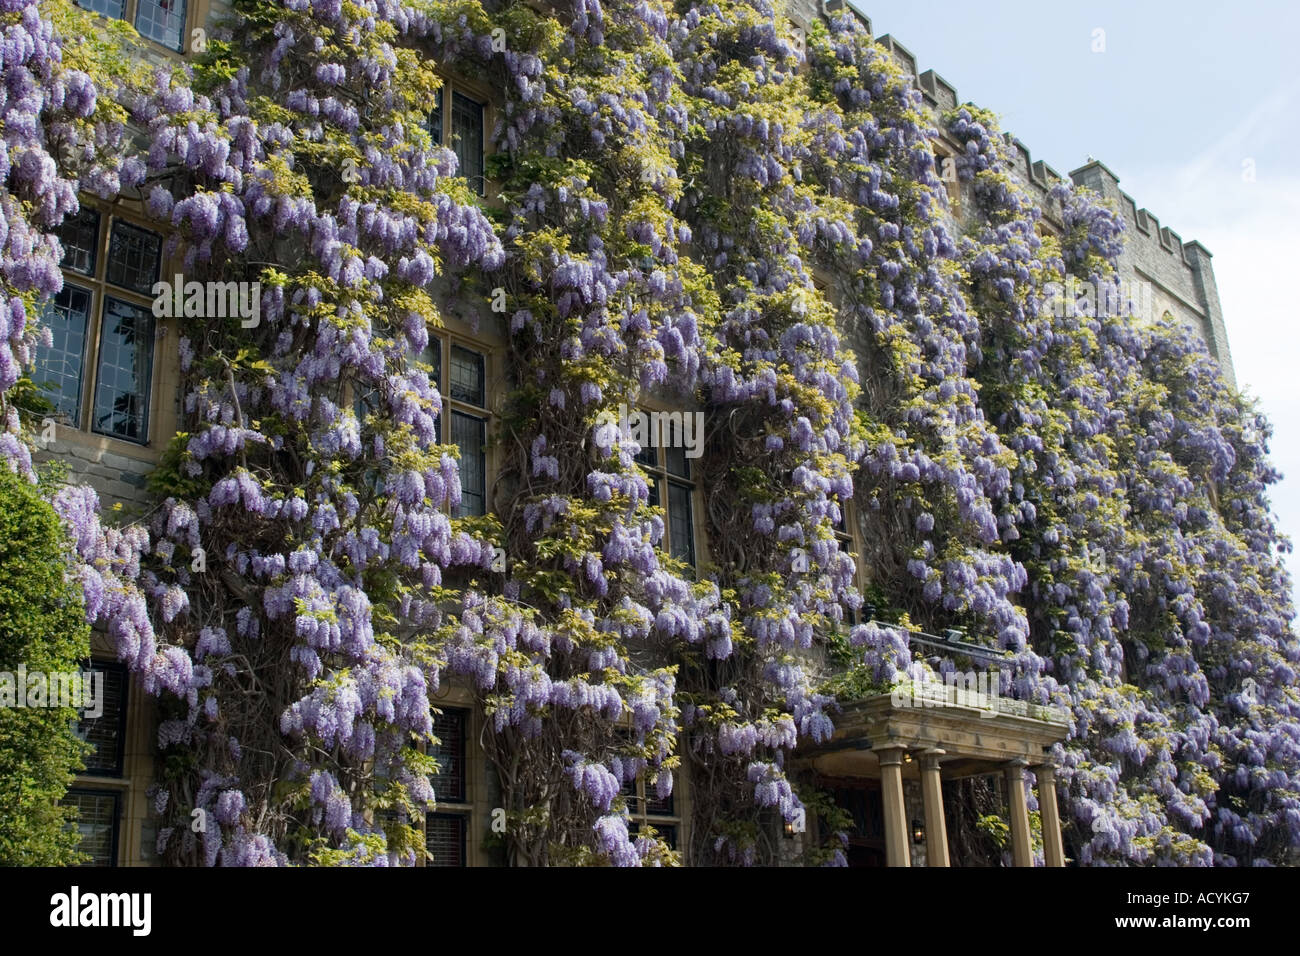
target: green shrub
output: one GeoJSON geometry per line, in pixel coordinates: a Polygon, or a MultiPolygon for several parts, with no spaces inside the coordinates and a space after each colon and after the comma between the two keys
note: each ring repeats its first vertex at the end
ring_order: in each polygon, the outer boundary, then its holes
{"type": "MultiPolygon", "coordinates": [[[[0,466],[0,672],[16,673],[21,663],[30,671],[58,672],[79,670],[89,654],[89,634],[80,587],[68,574],[67,539],[59,518],[33,487],[0,466]]],[[[65,865],[81,861],[78,832],[69,826],[71,811],[58,805],[87,749],[75,733],[76,712],[71,708],[19,708],[0,705],[0,866],[31,865],[65,865]]]]}

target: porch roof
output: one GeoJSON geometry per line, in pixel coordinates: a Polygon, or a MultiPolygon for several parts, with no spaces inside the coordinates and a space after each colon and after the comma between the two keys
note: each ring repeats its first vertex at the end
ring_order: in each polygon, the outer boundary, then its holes
{"type": "MultiPolygon", "coordinates": [[[[831,740],[799,748],[794,755],[797,763],[829,776],[879,776],[878,751],[900,748],[909,752],[938,751],[945,780],[996,772],[1012,761],[1022,760],[1030,766],[1046,763],[1045,751],[1069,735],[1068,715],[1058,708],[1044,707],[1010,699],[982,697],[976,700],[956,692],[940,699],[896,693],[871,696],[842,706],[831,740]]],[[[912,763],[903,768],[905,776],[916,776],[918,764],[912,763]]]]}

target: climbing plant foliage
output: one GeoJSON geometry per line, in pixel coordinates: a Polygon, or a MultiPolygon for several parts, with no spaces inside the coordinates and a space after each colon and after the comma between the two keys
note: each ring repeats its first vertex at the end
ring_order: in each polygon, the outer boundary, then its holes
{"type": "MultiPolygon", "coordinates": [[[[624,788],[639,777],[662,800],[688,769],[692,861],[757,865],[781,861],[781,823],[834,812],[789,763],[795,747],[831,736],[839,701],[932,666],[911,653],[909,627],[959,628],[1007,664],[1003,691],[1068,711],[1071,736],[1057,751],[1070,854],[1085,863],[1281,863],[1300,841],[1300,714],[1290,588],[1268,502],[1267,421],[1223,379],[1201,342],[1171,321],[1142,323],[1079,303],[1056,309],[1048,291],[1073,278],[1114,285],[1123,221],[1088,193],[1060,184],[1043,210],[1016,181],[992,116],[970,105],[933,118],[908,78],[850,14],[795,34],[779,3],[578,0],[553,6],[432,0],[234,0],[234,19],[192,63],[141,71],[120,54],[129,29],[91,45],[54,28],[74,12],[3,0],[4,132],[0,385],[6,393],[4,452],[16,474],[31,476],[31,438],[19,412],[41,302],[59,289],[57,225],[77,208],[77,190],[145,199],[189,280],[260,283],[259,319],[178,318],[183,421],[152,481],[158,506],[129,525],[106,521],[90,488],[69,484],[53,500],[73,536],[88,620],[102,626],[143,689],[161,697],[158,851],[170,862],[194,864],[408,864],[424,851],[408,822],[430,807],[435,692],[453,679],[474,690],[485,718],[481,741],[500,786],[505,858],[529,865],[674,863],[660,835],[630,830],[624,788]],[[443,443],[430,337],[448,315],[502,327],[507,378],[492,435],[498,467],[489,517],[461,517],[458,450],[443,443]],[[646,401],[703,412],[701,551],[696,569],[670,556],[663,518],[618,412],[646,401]],[[496,90],[487,199],[460,177],[455,152],[430,136],[427,111],[447,74],[474,75],[496,90]],[[971,207],[952,207],[935,163],[936,120],[964,147],[954,165],[971,207]],[[876,620],[849,626],[864,602],[840,530],[855,521],[876,620]]],[[[834,833],[801,862],[845,862],[834,833]]]]}
{"type": "Polygon", "coordinates": [[[89,650],[89,629],[76,585],[67,568],[69,556],[61,521],[36,488],[12,472],[3,469],[0,478],[0,568],[6,586],[0,589],[0,716],[0,863],[6,866],[67,865],[82,862],[68,808],[58,806],[75,771],[80,769],[86,748],[75,732],[76,713],[69,707],[40,705],[58,702],[58,690],[39,684],[29,699],[23,676],[78,673],[89,650]]]}

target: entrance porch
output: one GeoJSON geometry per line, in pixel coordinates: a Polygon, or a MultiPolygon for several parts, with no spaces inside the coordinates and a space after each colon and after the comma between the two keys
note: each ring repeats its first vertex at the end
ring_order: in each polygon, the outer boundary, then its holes
{"type": "Polygon", "coordinates": [[[1069,734],[1064,711],[1003,698],[981,696],[978,701],[956,692],[940,699],[881,693],[844,706],[831,739],[818,746],[799,748],[796,765],[837,780],[879,781],[885,866],[911,866],[911,843],[920,827],[909,827],[904,796],[904,780],[918,781],[923,807],[923,838],[928,866],[950,866],[941,782],[999,773],[1006,780],[1013,866],[1034,866],[1024,774],[1027,768],[1035,772],[1046,866],[1065,866],[1053,768],[1045,752],[1069,734]]]}

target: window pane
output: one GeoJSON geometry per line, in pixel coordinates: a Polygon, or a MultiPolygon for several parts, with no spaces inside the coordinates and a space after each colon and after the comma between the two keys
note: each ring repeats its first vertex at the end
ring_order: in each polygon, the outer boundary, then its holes
{"type": "Polygon", "coordinates": [[[153,318],[148,309],[108,297],[104,306],[94,406],[94,431],[140,442],[146,439],[153,342],[153,318]]]}
{"type": "MultiPolygon", "coordinates": [[[[678,832],[676,825],[661,823],[650,819],[647,824],[653,827],[661,840],[665,842],[669,849],[677,851],[678,832]]],[[[639,822],[629,822],[628,827],[629,836],[634,841],[639,835],[642,827],[639,822]]]]}
{"type": "Polygon", "coordinates": [[[62,267],[87,275],[94,275],[97,257],[100,216],[95,209],[83,208],[76,217],[67,220],[56,230],[63,247],[62,267]]]}
{"type": "Polygon", "coordinates": [[[658,458],[658,450],[655,445],[648,443],[635,455],[635,461],[645,467],[655,469],[661,468],[658,458]]]}
{"type": "Polygon", "coordinates": [[[662,414],[659,439],[664,448],[667,469],[671,474],[684,478],[690,478],[690,466],[686,454],[687,436],[686,429],[690,429],[692,442],[703,439],[703,435],[695,436],[695,413],[686,411],[662,414]]]}
{"type": "Polygon", "coordinates": [[[183,31],[186,13],[186,0],[138,0],[135,26],[140,34],[162,45],[179,52],[183,50],[183,31]]]}
{"type": "Polygon", "coordinates": [[[690,465],[685,453],[685,448],[680,446],[680,443],[675,442],[665,448],[666,464],[669,473],[683,478],[690,478],[690,465]]]}
{"type": "Polygon", "coordinates": [[[145,295],[151,295],[154,284],[158,281],[161,247],[161,237],[157,234],[134,226],[123,221],[118,220],[113,222],[107,270],[107,281],[145,295]]]}
{"type": "Polygon", "coordinates": [[[354,394],[352,409],[357,420],[359,428],[364,426],[367,416],[380,406],[380,393],[378,389],[372,386],[368,386],[358,380],[353,382],[352,389],[354,394]]]}
{"type": "Polygon", "coordinates": [[[667,845],[670,850],[676,851],[678,848],[678,829],[676,825],[656,823],[655,821],[650,821],[650,824],[655,827],[660,839],[667,845]]]}
{"type": "Polygon", "coordinates": [[[434,717],[433,730],[440,743],[429,748],[429,754],[438,761],[439,771],[432,778],[433,790],[438,801],[453,802],[464,802],[466,797],[465,754],[467,710],[444,708],[442,714],[434,717]]]}
{"type": "Polygon", "coordinates": [[[431,377],[436,389],[441,392],[442,386],[442,349],[440,340],[435,338],[431,340],[423,360],[432,366],[431,377]]]}
{"type": "Polygon", "coordinates": [[[443,129],[444,113],[442,103],[445,90],[439,89],[435,95],[435,104],[429,118],[429,127],[433,142],[435,146],[443,146],[443,129]]]}
{"type": "Polygon", "coordinates": [[[52,343],[49,348],[37,347],[32,378],[53,404],[55,415],[77,427],[79,423],[80,403],[86,331],[91,305],[91,292],[65,282],[63,290],[55,296],[45,308],[42,321],[51,331],[52,343]]]}
{"type": "Polygon", "coordinates": [[[672,792],[665,798],[661,800],[656,797],[654,785],[647,781],[645,785],[646,792],[645,813],[649,815],[674,816],[674,800],[672,792]]]}
{"type": "Polygon", "coordinates": [[[484,195],[483,165],[484,113],[482,105],[454,91],[452,97],[452,136],[454,147],[459,163],[459,172],[479,195],[484,195]]]}
{"type": "Polygon", "coordinates": [[[695,558],[690,487],[671,482],[668,487],[669,503],[670,547],[673,556],[694,566],[695,558]]]}
{"type": "Polygon", "coordinates": [[[452,346],[450,357],[450,392],[453,399],[484,407],[485,403],[485,372],[484,357],[480,354],[458,346],[452,346]]]}
{"type": "Polygon", "coordinates": [[[124,14],[124,0],[78,0],[78,5],[95,12],[111,18],[122,18],[124,14]]]}
{"type": "Polygon", "coordinates": [[[460,450],[460,470],[462,499],[456,513],[458,517],[485,514],[485,425],[484,420],[458,412],[453,412],[451,417],[452,441],[460,450]]]}
{"type": "Polygon", "coordinates": [[[659,487],[660,481],[652,476],[647,481],[649,494],[647,503],[650,508],[658,508],[661,504],[661,499],[659,487]]]}
{"type": "Polygon", "coordinates": [[[86,775],[121,776],[123,763],[127,684],[123,667],[93,661],[88,669],[103,677],[103,689],[102,714],[96,718],[82,718],[78,723],[77,734],[94,747],[94,751],[84,758],[86,775]]]}
{"type": "Polygon", "coordinates": [[[466,845],[467,825],[467,817],[461,814],[451,814],[431,813],[426,816],[426,848],[432,856],[426,865],[433,867],[465,867],[467,863],[466,845]]]}
{"type": "Polygon", "coordinates": [[[116,865],[118,801],[117,794],[69,790],[62,801],[63,805],[76,807],[79,812],[75,825],[81,836],[80,849],[90,856],[87,866],[111,867],[116,865]]]}

